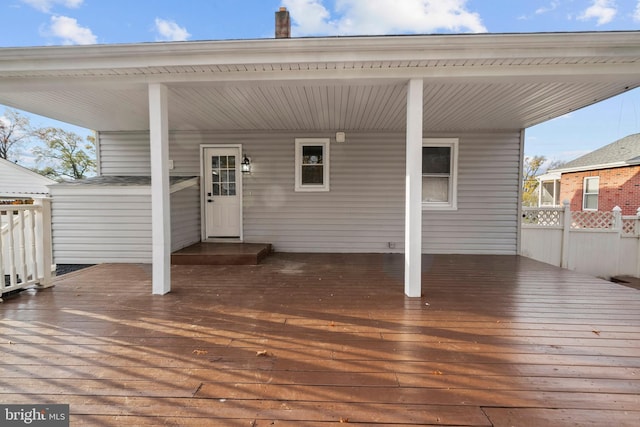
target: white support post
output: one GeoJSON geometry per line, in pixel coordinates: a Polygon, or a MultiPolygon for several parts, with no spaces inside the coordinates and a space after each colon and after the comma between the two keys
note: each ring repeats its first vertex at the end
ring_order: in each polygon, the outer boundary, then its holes
{"type": "Polygon", "coordinates": [[[622,210],[619,206],[615,206],[612,210],[613,214],[613,230],[618,231],[621,235],[622,229],[622,210]]]}
{"type": "MultiPolygon", "coordinates": [[[[5,265],[4,256],[3,231],[2,222],[3,216],[8,215],[8,212],[0,210],[0,290],[4,291],[5,285],[5,274],[4,263],[5,265]]],[[[2,292],[0,292],[0,302],[2,302],[2,292]]]]}
{"type": "Polygon", "coordinates": [[[406,158],[406,192],[405,215],[405,294],[409,297],[420,297],[422,288],[421,278],[422,274],[421,260],[422,256],[422,151],[423,125],[423,79],[413,79],[408,82],[407,97],[406,158]]]}
{"type": "Polygon", "coordinates": [[[37,226],[39,229],[41,234],[40,239],[42,261],[42,279],[39,285],[40,288],[47,288],[52,286],[53,253],[52,248],[52,218],[51,199],[41,199],[35,203],[40,206],[40,211],[38,217],[39,224],[37,226]]]}
{"type": "Polygon", "coordinates": [[[636,272],[635,276],[636,278],[640,278],[640,207],[636,210],[635,234],[637,241],[637,246],[636,267],[636,272]]]}
{"type": "Polygon", "coordinates": [[[617,277],[620,270],[620,256],[621,246],[623,227],[622,208],[616,205],[612,210],[613,214],[613,230],[617,232],[616,245],[614,254],[616,262],[612,264],[613,268],[608,272],[611,277],[617,277]]]}
{"type": "Polygon", "coordinates": [[[7,211],[8,227],[8,248],[9,270],[10,277],[9,286],[14,287],[17,285],[16,258],[15,253],[15,235],[14,216],[13,211],[7,211]]]}
{"type": "Polygon", "coordinates": [[[149,113],[151,164],[151,191],[152,213],[152,294],[157,295],[163,295],[171,291],[170,260],[170,198],[169,175],[169,143],[168,120],[168,92],[166,86],[159,84],[149,84],[149,113]]]}
{"type": "Polygon", "coordinates": [[[564,200],[563,203],[564,208],[563,215],[563,227],[561,257],[561,267],[566,269],[568,266],[569,251],[570,237],[570,233],[572,220],[570,207],[570,203],[568,200],[564,200]]]}
{"type": "Polygon", "coordinates": [[[21,275],[23,282],[28,280],[27,251],[26,228],[25,211],[21,209],[18,213],[18,240],[19,244],[18,251],[19,275],[21,275]]]}

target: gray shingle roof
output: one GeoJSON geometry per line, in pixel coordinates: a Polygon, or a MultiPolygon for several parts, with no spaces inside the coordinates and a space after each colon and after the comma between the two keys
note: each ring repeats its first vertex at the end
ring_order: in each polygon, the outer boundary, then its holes
{"type": "Polygon", "coordinates": [[[555,170],[561,171],[572,170],[587,170],[599,168],[603,166],[610,165],[610,167],[619,167],[628,164],[635,164],[640,163],[640,133],[630,135],[591,152],[567,163],[555,170]]]}

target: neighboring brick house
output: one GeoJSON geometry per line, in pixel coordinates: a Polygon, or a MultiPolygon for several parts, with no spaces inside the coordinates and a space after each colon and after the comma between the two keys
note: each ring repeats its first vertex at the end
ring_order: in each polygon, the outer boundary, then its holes
{"type": "Polygon", "coordinates": [[[635,215],[640,204],[640,134],[633,134],[612,143],[567,163],[560,168],[549,172],[561,174],[560,183],[560,201],[569,200],[572,211],[592,210],[597,211],[610,211],[616,206],[621,206],[623,215],[635,215]]]}

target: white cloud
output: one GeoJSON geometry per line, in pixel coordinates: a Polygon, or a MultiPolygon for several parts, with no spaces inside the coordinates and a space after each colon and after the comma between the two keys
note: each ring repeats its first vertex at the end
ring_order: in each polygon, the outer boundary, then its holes
{"type": "Polygon", "coordinates": [[[185,41],[191,36],[184,27],[180,27],[178,24],[173,21],[166,20],[159,18],[155,18],[155,29],[158,34],[157,41],[185,41]]]}
{"type": "Polygon", "coordinates": [[[326,7],[323,0],[283,0],[283,4],[290,10],[294,25],[293,32],[295,36],[316,35],[370,35],[412,33],[431,33],[439,31],[464,32],[487,32],[478,13],[471,12],[466,7],[467,0],[375,0],[336,0],[333,15],[326,7]]]}
{"type": "Polygon", "coordinates": [[[547,13],[553,11],[557,9],[559,5],[559,1],[555,0],[557,1],[551,1],[551,2],[548,6],[544,6],[537,9],[534,13],[538,15],[547,13]]]}
{"type": "Polygon", "coordinates": [[[610,23],[614,18],[617,13],[617,6],[615,0],[593,0],[593,4],[582,13],[577,19],[584,20],[596,19],[598,26],[610,23]]]}
{"type": "Polygon", "coordinates": [[[62,43],[66,45],[77,44],[85,45],[86,44],[95,44],[97,40],[96,36],[92,32],[88,27],[83,27],[79,25],[76,19],[64,16],[52,16],[50,25],[48,28],[48,35],[60,38],[62,39],[62,43]]]}
{"type": "Polygon", "coordinates": [[[638,0],[638,3],[635,10],[633,17],[636,22],[640,22],[640,0],[638,0]]]}
{"type": "Polygon", "coordinates": [[[81,6],[84,0],[22,0],[22,2],[40,11],[48,14],[55,5],[59,5],[68,8],[77,8],[81,6]]]}

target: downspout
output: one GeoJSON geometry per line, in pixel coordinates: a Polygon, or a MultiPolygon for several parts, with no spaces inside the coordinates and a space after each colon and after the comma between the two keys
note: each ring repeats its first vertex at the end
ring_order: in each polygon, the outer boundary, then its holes
{"type": "Polygon", "coordinates": [[[517,219],[516,242],[516,255],[521,255],[522,231],[522,219],[523,209],[522,205],[523,189],[524,156],[525,134],[525,130],[524,128],[520,130],[520,145],[519,143],[520,155],[518,173],[518,181],[517,212],[517,219]]]}
{"type": "Polygon", "coordinates": [[[97,176],[101,176],[101,146],[100,142],[101,134],[99,131],[93,131],[95,143],[96,165],[96,174],[97,176]]]}

